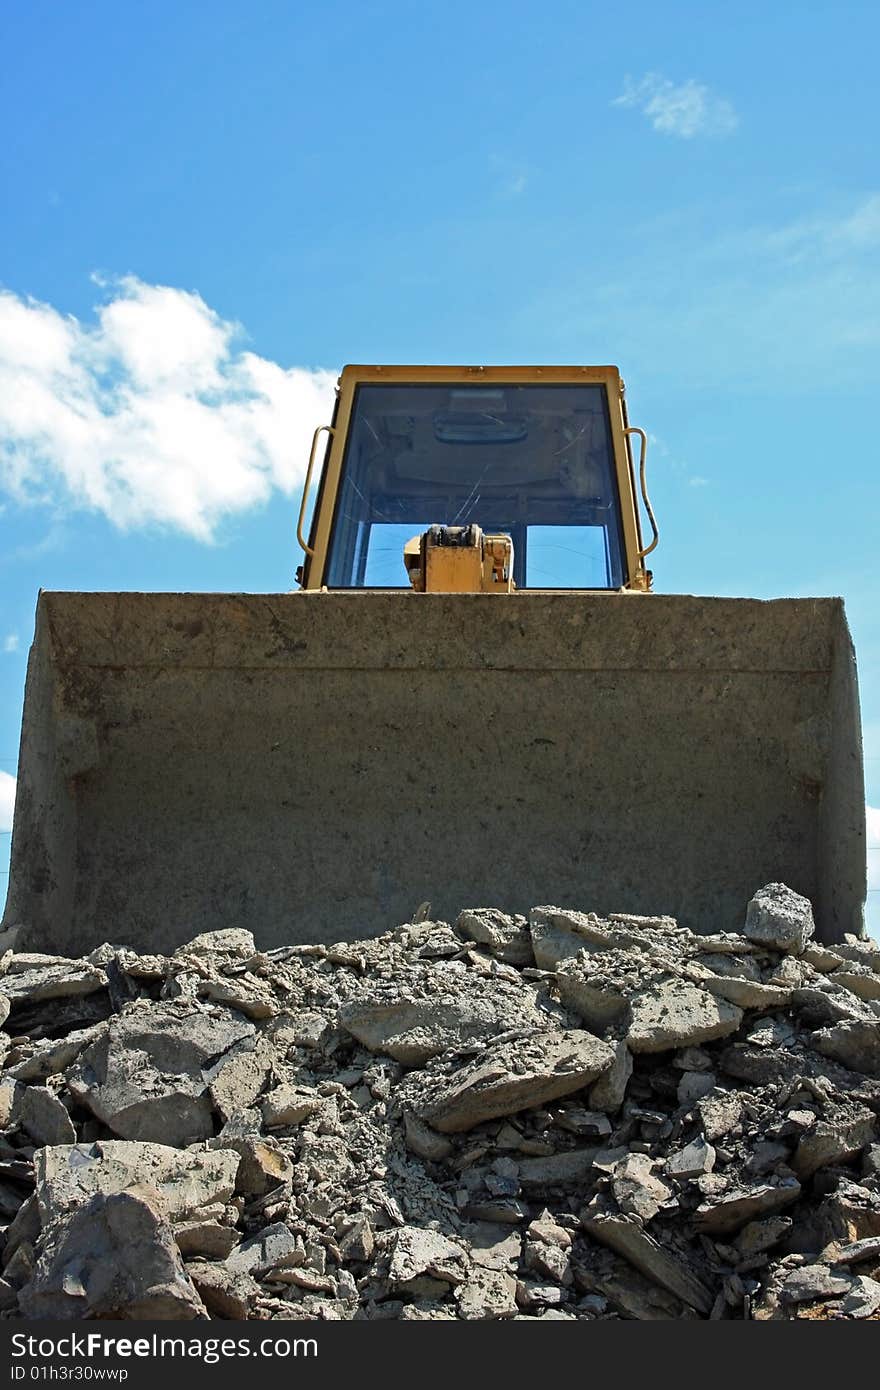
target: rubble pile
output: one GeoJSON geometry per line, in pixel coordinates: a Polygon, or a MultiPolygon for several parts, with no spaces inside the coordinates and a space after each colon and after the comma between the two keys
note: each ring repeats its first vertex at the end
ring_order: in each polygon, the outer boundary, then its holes
{"type": "Polygon", "coordinates": [[[454,925],[426,920],[370,940],[259,951],[245,930],[209,932],[164,958],[105,944],[80,961],[9,950],[0,958],[0,1309],[5,1318],[342,1319],[880,1319],[880,947],[852,936],[832,948],[815,943],[809,902],[779,884],[755,894],[740,935],[697,936],[667,917],[609,916],[538,906],[526,920],[491,909],[465,910],[454,925]]]}

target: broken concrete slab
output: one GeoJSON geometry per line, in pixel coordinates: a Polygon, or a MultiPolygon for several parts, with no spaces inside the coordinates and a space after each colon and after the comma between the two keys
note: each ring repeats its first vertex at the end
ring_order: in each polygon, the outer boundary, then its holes
{"type": "Polygon", "coordinates": [[[105,1032],[82,1052],[67,1078],[68,1087],[77,1100],[122,1138],[185,1146],[214,1136],[213,1104],[204,1068],[213,1084],[218,1081],[220,1059],[253,1035],[253,1025],[226,1011],[207,1012],[184,1001],[157,1004],[139,1002],[110,1022],[105,1032]]]}
{"type": "Polygon", "coordinates": [[[586,1297],[601,1299],[602,1311],[612,1313],[627,1320],[646,1321],[662,1320],[671,1321],[698,1319],[701,1315],[652,1280],[648,1279],[626,1260],[616,1254],[609,1248],[597,1244],[589,1250],[589,1265],[577,1261],[574,1268],[576,1288],[590,1290],[586,1297]]]}
{"type": "Polygon", "coordinates": [[[733,1132],[742,1120],[744,1108],[742,1098],[734,1092],[726,1091],[717,1091],[698,1100],[697,1107],[705,1137],[710,1142],[714,1142],[733,1132]]]}
{"type": "Polygon", "coordinates": [[[24,1242],[32,1247],[36,1244],[42,1228],[40,1214],[35,1195],[31,1194],[19,1208],[13,1220],[6,1229],[5,1242],[0,1260],[5,1269],[20,1245],[24,1242]]]}
{"type": "Polygon", "coordinates": [[[791,1217],[776,1216],[749,1222],[741,1229],[735,1238],[735,1246],[742,1259],[748,1260],[771,1249],[786,1237],[793,1225],[791,1217]]]}
{"type": "Polygon", "coordinates": [[[679,1106],[686,1109],[713,1092],[717,1084],[717,1078],[713,1072],[683,1071],[677,1086],[676,1097],[679,1106]]]}
{"type": "Polygon", "coordinates": [[[541,1279],[548,1280],[564,1287],[571,1285],[573,1278],[570,1265],[569,1250],[554,1243],[549,1243],[539,1240],[527,1239],[523,1250],[523,1262],[525,1270],[541,1279]]]}
{"type": "Polygon", "coordinates": [[[742,1012],[724,999],[717,999],[685,975],[689,969],[704,978],[711,972],[679,961],[668,949],[658,949],[658,955],[617,948],[592,954],[584,953],[563,961],[556,972],[560,999],[580,1016],[588,1026],[600,1033],[611,1026],[626,1032],[627,1044],[633,1053],[672,1050],[717,1039],[736,1031],[742,1020],[742,1012]]]}
{"type": "Polygon", "coordinates": [[[306,1252],[304,1242],[285,1224],[277,1222],[264,1228],[259,1232],[241,1242],[226,1261],[226,1268],[235,1273],[239,1272],[248,1273],[259,1279],[272,1269],[306,1264],[306,1252]]]}
{"type": "Polygon", "coordinates": [[[59,1038],[41,1039],[19,1047],[16,1052],[23,1055],[7,1058],[7,1077],[23,1082],[42,1082],[61,1074],[71,1065],[85,1048],[98,1039],[107,1031],[108,1023],[102,1022],[86,1028],[74,1030],[59,1038]]]}
{"type": "Polygon", "coordinates": [[[849,1292],[853,1282],[849,1276],[834,1273],[822,1264],[812,1264],[796,1269],[789,1274],[782,1286],[780,1296],[784,1303],[800,1303],[837,1298],[849,1292]]]}
{"type": "Polygon", "coordinates": [[[821,1168],[836,1164],[845,1164],[856,1158],[873,1139],[875,1132],[875,1117],[872,1111],[863,1106],[851,1105],[831,1108],[801,1136],[791,1161],[792,1169],[803,1182],[821,1168]]]}
{"type": "Polygon", "coordinates": [[[615,1251],[649,1279],[677,1297],[698,1312],[708,1315],[713,1303],[712,1294],[703,1281],[692,1273],[686,1265],[665,1249],[634,1220],[616,1213],[604,1203],[598,1200],[585,1209],[581,1216],[581,1225],[591,1237],[615,1251]]]}
{"type": "Polygon", "coordinates": [[[877,1279],[860,1275],[853,1280],[840,1305],[840,1312],[843,1317],[858,1319],[873,1318],[880,1310],[880,1283],[877,1279]]]}
{"type": "Polygon", "coordinates": [[[767,1184],[745,1187],[734,1185],[720,1191],[697,1207],[694,1217],[696,1229],[708,1235],[729,1235],[758,1218],[785,1209],[797,1201],[801,1191],[800,1183],[793,1177],[774,1184],[767,1184]]]}
{"type": "Polygon", "coordinates": [[[526,1232],[526,1237],[548,1244],[555,1244],[564,1249],[571,1249],[573,1239],[569,1230],[558,1224],[548,1210],[544,1209],[528,1226],[526,1232]]]}
{"type": "Polygon", "coordinates": [[[719,976],[706,976],[702,981],[702,986],[706,991],[743,1009],[764,1009],[785,1008],[791,1001],[792,989],[734,976],[719,976]]]}
{"type": "Polygon", "coordinates": [[[256,949],[253,934],[249,931],[237,928],[228,928],[200,934],[176,950],[174,956],[178,959],[194,956],[232,955],[247,958],[253,956],[256,949]]]}
{"type": "Polygon", "coordinates": [[[580,1138],[587,1138],[596,1140],[603,1139],[612,1133],[612,1122],[604,1112],[586,1109],[575,1103],[563,1102],[554,1112],[554,1122],[559,1128],[580,1138]]]}
{"type": "Polygon", "coordinates": [[[467,1270],[466,1254],[461,1247],[438,1232],[405,1226],[394,1232],[390,1247],[390,1260],[388,1276],[393,1284],[403,1284],[425,1274],[451,1285],[463,1283],[467,1270]]]}
{"type": "Polygon", "coordinates": [[[290,1181],[293,1173],[293,1165],[288,1155],[271,1137],[265,1138],[221,1134],[218,1139],[211,1141],[213,1145],[222,1146],[221,1152],[233,1151],[239,1158],[235,1182],[235,1191],[249,1200],[263,1196],[290,1181]]]}
{"type": "Polygon", "coordinates": [[[36,1198],[44,1223],[86,1205],[96,1195],[110,1196],[139,1183],[145,1183],[157,1189],[169,1216],[182,1219],[205,1207],[228,1202],[233,1196],[239,1155],[226,1151],[180,1150],[167,1146],[118,1140],[43,1148],[35,1156],[36,1198]]]}
{"type": "Polygon", "coordinates": [[[19,1109],[22,1088],[14,1079],[10,1078],[0,1083],[0,1130],[4,1130],[16,1122],[19,1109]]]}
{"type": "Polygon", "coordinates": [[[346,1218],[342,1220],[338,1242],[338,1247],[343,1261],[367,1262],[372,1256],[375,1244],[371,1223],[365,1213],[359,1213],[352,1219],[346,1218]]]}
{"type": "Polygon", "coordinates": [[[528,924],[526,918],[511,916],[490,907],[464,910],[456,920],[455,931],[465,939],[484,946],[498,959],[516,966],[530,966],[536,964],[528,924]]]}
{"type": "Polygon", "coordinates": [[[285,1083],[274,1088],[262,1098],[261,1107],[263,1121],[267,1128],[280,1128],[298,1125],[315,1114],[322,1108],[323,1100],[314,1089],[285,1083]]]}
{"type": "Polygon", "coordinates": [[[601,951],[594,956],[582,953],[561,961],[556,972],[557,985],[561,1001],[575,1011],[587,1026],[599,1033],[618,1023],[625,1027],[630,1017],[630,1000],[643,984],[649,984],[656,975],[650,964],[621,951],[601,951]]]}
{"type": "Polygon", "coordinates": [[[233,1115],[252,1106],[260,1095],[271,1076],[275,1055],[274,1048],[264,1036],[246,1038],[226,1051],[214,1065],[202,1068],[202,1079],[207,1082],[211,1104],[224,1122],[233,1115]]]}
{"type": "Polygon", "coordinates": [[[453,1150],[453,1146],[447,1138],[436,1131],[410,1111],[407,1111],[404,1117],[404,1128],[407,1147],[411,1152],[424,1159],[434,1162],[440,1162],[449,1157],[453,1150]]]}
{"type": "Polygon", "coordinates": [[[603,920],[595,915],[547,906],[533,908],[529,915],[529,927],[535,962],[541,970],[555,971],[563,961],[574,958],[583,950],[597,951],[610,948],[613,940],[603,920]]]}
{"type": "Polygon", "coordinates": [[[835,943],[833,950],[843,959],[867,965],[876,972],[880,973],[880,945],[877,941],[867,937],[859,937],[849,933],[844,936],[844,941],[835,943]]]}
{"type": "Polygon", "coordinates": [[[858,962],[849,962],[842,965],[826,977],[830,983],[844,987],[864,1001],[873,1001],[880,1000],[880,974],[870,967],[858,962]]]}
{"type": "Polygon", "coordinates": [[[486,1120],[505,1115],[567,1095],[591,1083],[613,1063],[614,1053],[611,1047],[589,1033],[578,1029],[540,1033],[487,1051],[484,1060],[475,1065],[462,1067],[426,1102],[416,1108],[420,1117],[442,1133],[454,1133],[470,1129],[486,1120]]]}
{"type": "Polygon", "coordinates": [[[832,1265],[852,1265],[860,1263],[864,1260],[876,1260],[880,1265],[880,1236],[873,1236],[840,1246],[836,1245],[831,1246],[828,1251],[823,1252],[823,1261],[832,1265]]]}
{"type": "Polygon", "coordinates": [[[876,1019],[872,1004],[864,1002],[854,993],[833,981],[830,977],[826,977],[819,983],[796,988],[792,992],[792,1005],[800,1020],[808,1027],[816,1029],[842,1022],[865,1020],[870,1023],[876,1019]]]}
{"type": "Polygon", "coordinates": [[[253,1020],[264,1020],[274,1017],[279,1011],[278,999],[270,983],[250,975],[240,975],[232,977],[221,975],[199,981],[195,991],[196,997],[227,1006],[253,1020]]]}
{"type": "Polygon", "coordinates": [[[91,994],[106,987],[107,979],[105,971],[84,961],[57,960],[51,957],[19,957],[17,963],[14,959],[3,981],[3,994],[13,1009],[23,1005],[91,994]],[[23,969],[13,968],[26,961],[28,968],[23,969]]]}
{"type": "Polygon", "coordinates": [[[812,1034],[809,1040],[810,1045],[823,1055],[841,1063],[852,1070],[873,1078],[880,1078],[880,1021],[853,1021],[839,1023],[812,1034]]]}
{"type": "Polygon", "coordinates": [[[683,980],[673,978],[663,982],[650,992],[638,995],[632,1001],[632,1020],[627,1035],[627,1043],[633,1053],[651,1053],[699,1044],[726,1037],[738,1029],[742,1021],[742,1011],[734,1005],[712,997],[707,991],[683,980]]]}
{"type": "Polygon", "coordinates": [[[478,1041],[487,1041],[510,1028],[546,1028],[552,1019],[541,1005],[535,988],[523,982],[515,984],[499,979],[469,978],[464,989],[458,976],[431,981],[427,972],[413,983],[421,985],[425,993],[420,997],[408,990],[402,981],[381,982],[365,989],[339,1009],[339,1024],[373,1052],[387,1054],[406,1066],[418,1067],[445,1050],[478,1041]]]}
{"type": "Polygon", "coordinates": [[[575,1148],[541,1157],[519,1157],[517,1165],[519,1182],[524,1189],[548,1190],[576,1186],[585,1183],[590,1175],[597,1149],[594,1145],[586,1148],[575,1148]]]}
{"type": "Polygon", "coordinates": [[[185,1259],[200,1258],[211,1260],[224,1260],[237,1248],[241,1235],[233,1228],[215,1221],[196,1220],[173,1224],[173,1234],[179,1250],[185,1259]]]}

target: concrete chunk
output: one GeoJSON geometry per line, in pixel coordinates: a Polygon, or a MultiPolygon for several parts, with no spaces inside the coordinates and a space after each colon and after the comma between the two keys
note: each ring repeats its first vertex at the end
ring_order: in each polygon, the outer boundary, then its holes
{"type": "Polygon", "coordinates": [[[857,1276],[853,1281],[840,1306],[842,1316],[857,1319],[872,1318],[880,1309],[880,1282],[868,1276],[857,1276]]]}
{"type": "Polygon", "coordinates": [[[19,1117],[21,1125],[38,1146],[76,1143],[77,1136],[68,1111],[56,1095],[45,1087],[35,1086],[22,1087],[19,1111],[19,1117]]]}
{"type": "Polygon", "coordinates": [[[452,1133],[469,1129],[486,1120],[505,1115],[567,1095],[591,1083],[612,1064],[614,1053],[611,1047],[589,1033],[577,1029],[534,1034],[525,1040],[507,1045],[484,1061],[455,1073],[436,1099],[431,1100],[420,1116],[441,1132],[452,1133]]]}
{"type": "Polygon", "coordinates": [[[518,1311],[516,1299],[517,1280],[509,1274],[502,1271],[476,1267],[468,1276],[466,1282],[460,1285],[456,1291],[459,1317],[465,1320],[490,1320],[509,1319],[515,1317],[518,1311]]]}
{"type": "Polygon", "coordinates": [[[178,958],[190,956],[207,956],[225,954],[249,957],[255,953],[255,944],[253,934],[249,931],[237,928],[229,928],[201,933],[179,948],[175,954],[178,958]]]}
{"type": "Polygon", "coordinates": [[[802,1303],[839,1297],[849,1292],[853,1282],[848,1276],[836,1274],[820,1263],[804,1266],[793,1271],[786,1279],[782,1287],[780,1295],[784,1303],[802,1303]]]}
{"type": "Polygon", "coordinates": [[[612,1171],[612,1189],[616,1203],[622,1214],[638,1218],[643,1224],[647,1224],[665,1205],[674,1206],[672,1188],[655,1173],[653,1163],[647,1154],[632,1153],[615,1165],[612,1171]]]}
{"type": "Polygon", "coordinates": [[[585,1209],[580,1222],[590,1236],[619,1254],[649,1279],[680,1299],[698,1312],[707,1315],[712,1308],[713,1296],[701,1279],[671,1253],[666,1250],[635,1221],[603,1208],[600,1202],[585,1209]]]}
{"type": "Polygon", "coordinates": [[[230,1271],[248,1273],[258,1279],[274,1268],[304,1264],[306,1260],[305,1245],[287,1225],[277,1222],[264,1228],[256,1234],[241,1242],[227,1260],[226,1265],[230,1271]]]}
{"type": "Polygon", "coordinates": [[[852,1020],[839,1023],[814,1033],[810,1039],[810,1045],[823,1055],[841,1063],[852,1070],[874,1078],[880,1078],[880,1020],[873,1022],[866,1020],[852,1020]]]}
{"type": "Polygon", "coordinates": [[[695,1224],[698,1230],[710,1235],[727,1235],[739,1230],[745,1225],[759,1217],[783,1210],[798,1200],[801,1190],[800,1183],[791,1178],[774,1185],[760,1185],[748,1188],[735,1186],[698,1205],[695,1215],[695,1224]]]}
{"type": "Polygon", "coordinates": [[[111,1195],[97,1194],[67,1220],[56,1223],[45,1232],[43,1247],[31,1280],[19,1293],[19,1307],[24,1317],[38,1319],[115,1319],[186,1320],[205,1317],[205,1308],[187,1274],[167,1220],[151,1198],[151,1189],[142,1187],[111,1195]]]}
{"type": "Polygon", "coordinates": [[[339,1009],[339,1024],[373,1052],[387,1054],[406,1066],[420,1066],[439,1053],[472,1041],[487,1040],[510,1028],[545,1027],[549,1017],[538,1005],[535,990],[524,982],[511,983],[471,977],[457,988],[437,982],[436,972],[428,970],[409,987],[405,981],[375,984],[366,988],[339,1009]],[[424,993],[421,998],[412,991],[421,982],[424,993]]]}
{"type": "Polygon", "coordinates": [[[459,1284],[463,1281],[466,1270],[466,1261],[463,1249],[438,1232],[425,1230],[410,1226],[404,1226],[395,1232],[392,1240],[389,1279],[396,1284],[407,1282],[422,1275],[428,1275],[451,1284],[459,1284]]]}
{"type": "Polygon", "coordinates": [[[233,1195],[239,1155],[223,1151],[181,1151],[164,1145],[118,1141],[103,1141],[99,1143],[42,1148],[35,1156],[36,1197],[44,1222],[81,1207],[97,1194],[112,1195],[140,1182],[148,1184],[157,1189],[170,1217],[183,1218],[208,1205],[228,1202],[233,1195]]]}
{"type": "Polygon", "coordinates": [[[216,1016],[183,1003],[139,1007],[112,1020],[104,1033],[84,1050],[67,1078],[70,1091],[116,1134],[125,1139],[170,1143],[182,1147],[214,1136],[213,1105],[204,1068],[213,1082],[220,1074],[218,1060],[238,1043],[253,1036],[253,1025],[232,1014],[216,1016]]]}
{"type": "Polygon", "coordinates": [[[666,1161],[666,1171],[669,1176],[682,1180],[713,1172],[716,1157],[715,1150],[702,1136],[698,1136],[683,1148],[672,1154],[666,1161]]]}
{"type": "Polygon", "coordinates": [[[613,1063],[594,1084],[589,1093],[590,1108],[611,1114],[616,1113],[622,1105],[625,1098],[627,1085],[633,1070],[633,1060],[625,1039],[621,1039],[616,1046],[613,1063]]]}
{"type": "Polygon", "coordinates": [[[742,1020],[742,1010],[684,980],[669,979],[650,991],[635,997],[632,1002],[632,1021],[627,1034],[628,1046],[633,1053],[653,1053],[706,1042],[725,1037],[737,1030],[742,1020]]]}
{"type": "Polygon", "coordinates": [[[874,1139],[875,1119],[873,1112],[862,1106],[855,1105],[850,1107],[835,1107],[829,1110],[800,1138],[790,1164],[801,1181],[805,1181],[822,1167],[852,1161],[874,1139]]]}
{"type": "Polygon", "coordinates": [[[107,977],[104,971],[83,961],[70,961],[58,962],[50,957],[46,961],[29,969],[7,974],[3,981],[3,994],[13,1007],[26,1003],[35,1004],[43,1001],[87,995],[107,987],[107,977]]]}
{"type": "Polygon", "coordinates": [[[802,953],[815,931],[812,906],[809,900],[781,883],[771,883],[757,891],[748,904],[744,932],[745,936],[753,942],[798,955],[802,953]]]}
{"type": "Polygon", "coordinates": [[[459,916],[455,924],[456,931],[466,939],[484,945],[499,959],[516,966],[531,965],[535,963],[531,937],[526,919],[514,917],[491,908],[465,909],[459,916]]]}
{"type": "Polygon", "coordinates": [[[610,948],[613,942],[606,924],[594,914],[588,914],[547,906],[533,908],[529,915],[529,928],[535,960],[540,969],[555,971],[563,961],[574,958],[584,950],[596,951],[610,948]]]}

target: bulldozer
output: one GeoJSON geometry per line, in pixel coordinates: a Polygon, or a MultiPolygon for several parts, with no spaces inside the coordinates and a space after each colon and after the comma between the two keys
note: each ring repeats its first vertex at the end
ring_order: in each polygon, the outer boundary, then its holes
{"type": "Polygon", "coordinates": [[[856,666],[842,601],[836,598],[736,599],[655,593],[648,563],[659,537],[646,483],[646,432],[629,424],[624,387],[616,367],[406,367],[368,365],[343,368],[332,419],[315,430],[296,531],[304,554],[294,593],[260,594],[41,592],[28,668],[5,928],[18,927],[31,948],[78,954],[106,940],[164,952],[208,929],[248,927],[260,946],[357,939],[412,919],[415,904],[430,902],[434,917],[452,921],[462,908],[489,905],[515,914],[547,902],[608,914],[668,915],[698,931],[738,930],[755,888],[779,880],[811,900],[821,940],[861,932],[866,888],[865,812],[856,666]]]}

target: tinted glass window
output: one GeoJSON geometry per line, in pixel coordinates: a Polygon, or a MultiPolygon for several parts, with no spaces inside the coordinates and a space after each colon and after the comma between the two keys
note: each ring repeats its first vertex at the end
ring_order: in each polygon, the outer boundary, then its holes
{"type": "Polygon", "coordinates": [[[619,510],[606,392],[603,385],[369,385],[357,387],[333,529],[327,583],[332,587],[408,587],[402,556],[404,542],[433,525],[479,524],[485,532],[508,532],[513,538],[517,587],[618,588],[624,582],[619,510]]]}

